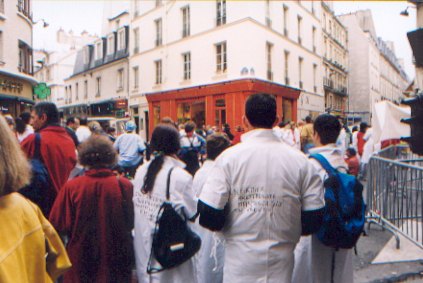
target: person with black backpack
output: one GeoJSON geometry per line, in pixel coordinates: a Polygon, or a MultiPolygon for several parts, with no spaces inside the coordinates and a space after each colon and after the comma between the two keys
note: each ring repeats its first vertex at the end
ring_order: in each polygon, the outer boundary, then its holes
{"type": "Polygon", "coordinates": [[[174,126],[159,124],[153,131],[150,145],[154,156],[151,161],[145,163],[139,167],[133,180],[134,188],[135,237],[134,242],[138,282],[143,283],[151,282],[174,283],[196,282],[192,257],[200,248],[201,240],[188,228],[187,220],[192,220],[196,214],[196,203],[192,185],[192,176],[184,169],[184,164],[178,158],[177,154],[180,148],[180,134],[174,126]]]}
{"type": "Polygon", "coordinates": [[[318,232],[310,236],[302,237],[295,250],[295,263],[292,283],[326,283],[330,282],[341,283],[353,283],[353,248],[363,230],[365,205],[363,201],[362,192],[363,187],[354,176],[347,174],[348,166],[344,160],[343,149],[336,146],[337,139],[341,130],[341,125],[335,116],[324,114],[318,117],[314,123],[314,133],[313,137],[316,147],[310,150],[310,160],[318,171],[321,178],[324,182],[325,200],[326,205],[322,225],[318,232]]]}
{"type": "Polygon", "coordinates": [[[206,143],[203,137],[195,133],[196,123],[190,121],[185,124],[185,135],[181,136],[180,140],[180,144],[181,148],[179,155],[180,158],[186,165],[185,169],[193,176],[194,176],[196,172],[200,167],[199,159],[200,155],[205,154],[205,145],[206,143]]]}

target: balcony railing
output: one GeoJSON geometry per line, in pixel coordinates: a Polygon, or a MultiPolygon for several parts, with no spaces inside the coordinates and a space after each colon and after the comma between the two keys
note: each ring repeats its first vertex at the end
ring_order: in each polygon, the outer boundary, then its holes
{"type": "Polygon", "coordinates": [[[323,78],[323,83],[325,87],[333,88],[334,85],[333,80],[326,77],[323,78]]]}

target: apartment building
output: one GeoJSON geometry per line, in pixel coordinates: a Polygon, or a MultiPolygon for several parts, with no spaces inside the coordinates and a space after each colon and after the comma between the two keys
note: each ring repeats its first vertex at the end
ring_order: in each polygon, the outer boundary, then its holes
{"type": "Polygon", "coordinates": [[[77,51],[73,72],[71,76],[65,79],[65,87],[64,106],[61,107],[65,117],[70,116],[91,116],[117,118],[122,118],[128,115],[128,101],[129,87],[128,83],[129,31],[129,13],[125,11],[115,16],[108,18],[104,36],[85,46],[81,49],[77,51]]]}
{"type": "Polygon", "coordinates": [[[32,30],[33,26],[32,11],[32,0],[11,0],[5,1],[0,0],[0,113],[10,114],[15,117],[24,111],[28,111],[33,103],[32,87],[38,83],[33,77],[33,71],[32,58],[33,54],[32,43],[32,30]]]}
{"type": "Polygon", "coordinates": [[[338,16],[338,18],[347,29],[348,33],[348,51],[350,64],[348,77],[349,103],[349,108],[348,119],[355,121],[363,121],[370,122],[374,103],[387,99],[397,102],[397,91],[392,90],[392,84],[401,91],[405,91],[407,78],[393,51],[389,49],[388,45],[378,38],[375,29],[371,12],[370,10],[363,10],[352,13],[338,16]]]}
{"type": "MultiPolygon", "coordinates": [[[[98,36],[92,35],[85,31],[78,35],[75,34],[71,31],[67,32],[60,28],[56,33],[56,39],[53,43],[49,43],[49,50],[36,50],[34,53],[34,77],[40,82],[45,82],[51,91],[51,95],[43,100],[52,101],[59,107],[64,106],[65,104],[65,84],[64,79],[69,77],[73,74],[77,51],[77,50],[99,38],[98,36]]],[[[39,99],[35,98],[37,102],[39,99]]]]}
{"type": "Polygon", "coordinates": [[[223,0],[211,1],[137,1],[132,1],[131,7],[130,86],[130,107],[132,115],[139,118],[138,122],[143,129],[143,133],[148,136],[148,129],[154,127],[162,117],[168,116],[181,123],[191,119],[200,125],[213,125],[220,126],[227,122],[233,127],[241,124],[244,101],[249,94],[262,91],[277,95],[278,114],[285,121],[297,120],[308,115],[317,115],[324,111],[324,95],[322,77],[322,60],[321,27],[320,23],[321,7],[320,2],[306,1],[227,1],[223,0]]]}
{"type": "Polygon", "coordinates": [[[322,16],[321,20],[323,41],[323,81],[325,97],[325,112],[343,117],[345,117],[348,110],[348,53],[348,41],[347,30],[335,16],[333,8],[333,2],[329,1],[321,1],[322,9],[322,16]]]}

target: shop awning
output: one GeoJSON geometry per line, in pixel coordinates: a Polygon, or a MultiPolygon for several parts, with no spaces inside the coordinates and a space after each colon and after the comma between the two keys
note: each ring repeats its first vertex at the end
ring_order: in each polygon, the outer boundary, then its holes
{"type": "Polygon", "coordinates": [[[23,102],[31,104],[35,104],[36,103],[32,100],[24,97],[8,95],[6,94],[1,94],[0,92],[0,100],[5,99],[11,100],[15,100],[21,102],[23,102]]]}

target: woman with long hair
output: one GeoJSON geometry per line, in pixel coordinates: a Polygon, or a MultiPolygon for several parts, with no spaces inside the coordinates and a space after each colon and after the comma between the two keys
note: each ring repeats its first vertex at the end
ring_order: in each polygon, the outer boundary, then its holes
{"type": "Polygon", "coordinates": [[[133,263],[133,249],[131,232],[133,227],[132,185],[129,180],[116,176],[112,169],[117,164],[117,153],[108,137],[93,135],[79,146],[79,163],[87,169],[84,175],[67,182],[61,190],[56,199],[50,214],[50,221],[59,232],[69,238],[67,250],[74,265],[70,271],[64,275],[64,282],[117,282],[121,283],[130,282],[133,263]]]}
{"type": "MultiPolygon", "coordinates": [[[[154,232],[156,218],[161,205],[166,199],[167,178],[171,169],[169,186],[170,196],[170,201],[181,215],[189,219],[195,215],[196,211],[196,204],[192,187],[192,177],[188,172],[184,170],[184,163],[178,159],[177,154],[180,148],[180,139],[179,132],[172,126],[164,124],[159,124],[153,131],[150,144],[154,154],[154,158],[140,167],[138,169],[133,182],[134,186],[135,232],[135,250],[138,279],[140,283],[149,282],[159,282],[164,283],[169,282],[176,283],[195,282],[195,279],[192,260],[189,260],[177,267],[150,275],[146,272],[151,252],[152,242],[152,236],[154,232]]],[[[152,262],[153,266],[159,266],[158,262],[154,260],[152,262]]]]}
{"type": "Polygon", "coordinates": [[[33,128],[30,124],[31,120],[31,114],[28,112],[24,112],[15,120],[16,124],[16,131],[17,137],[19,142],[21,142],[28,136],[33,133],[34,133],[34,129],[33,128]]]}
{"type": "Polygon", "coordinates": [[[71,266],[64,247],[58,235],[52,226],[44,217],[40,209],[33,203],[16,192],[30,182],[31,168],[13,133],[4,118],[0,115],[0,225],[1,229],[0,238],[0,282],[53,282],[71,266]],[[56,257],[46,256],[48,249],[56,251],[56,257]]]}

